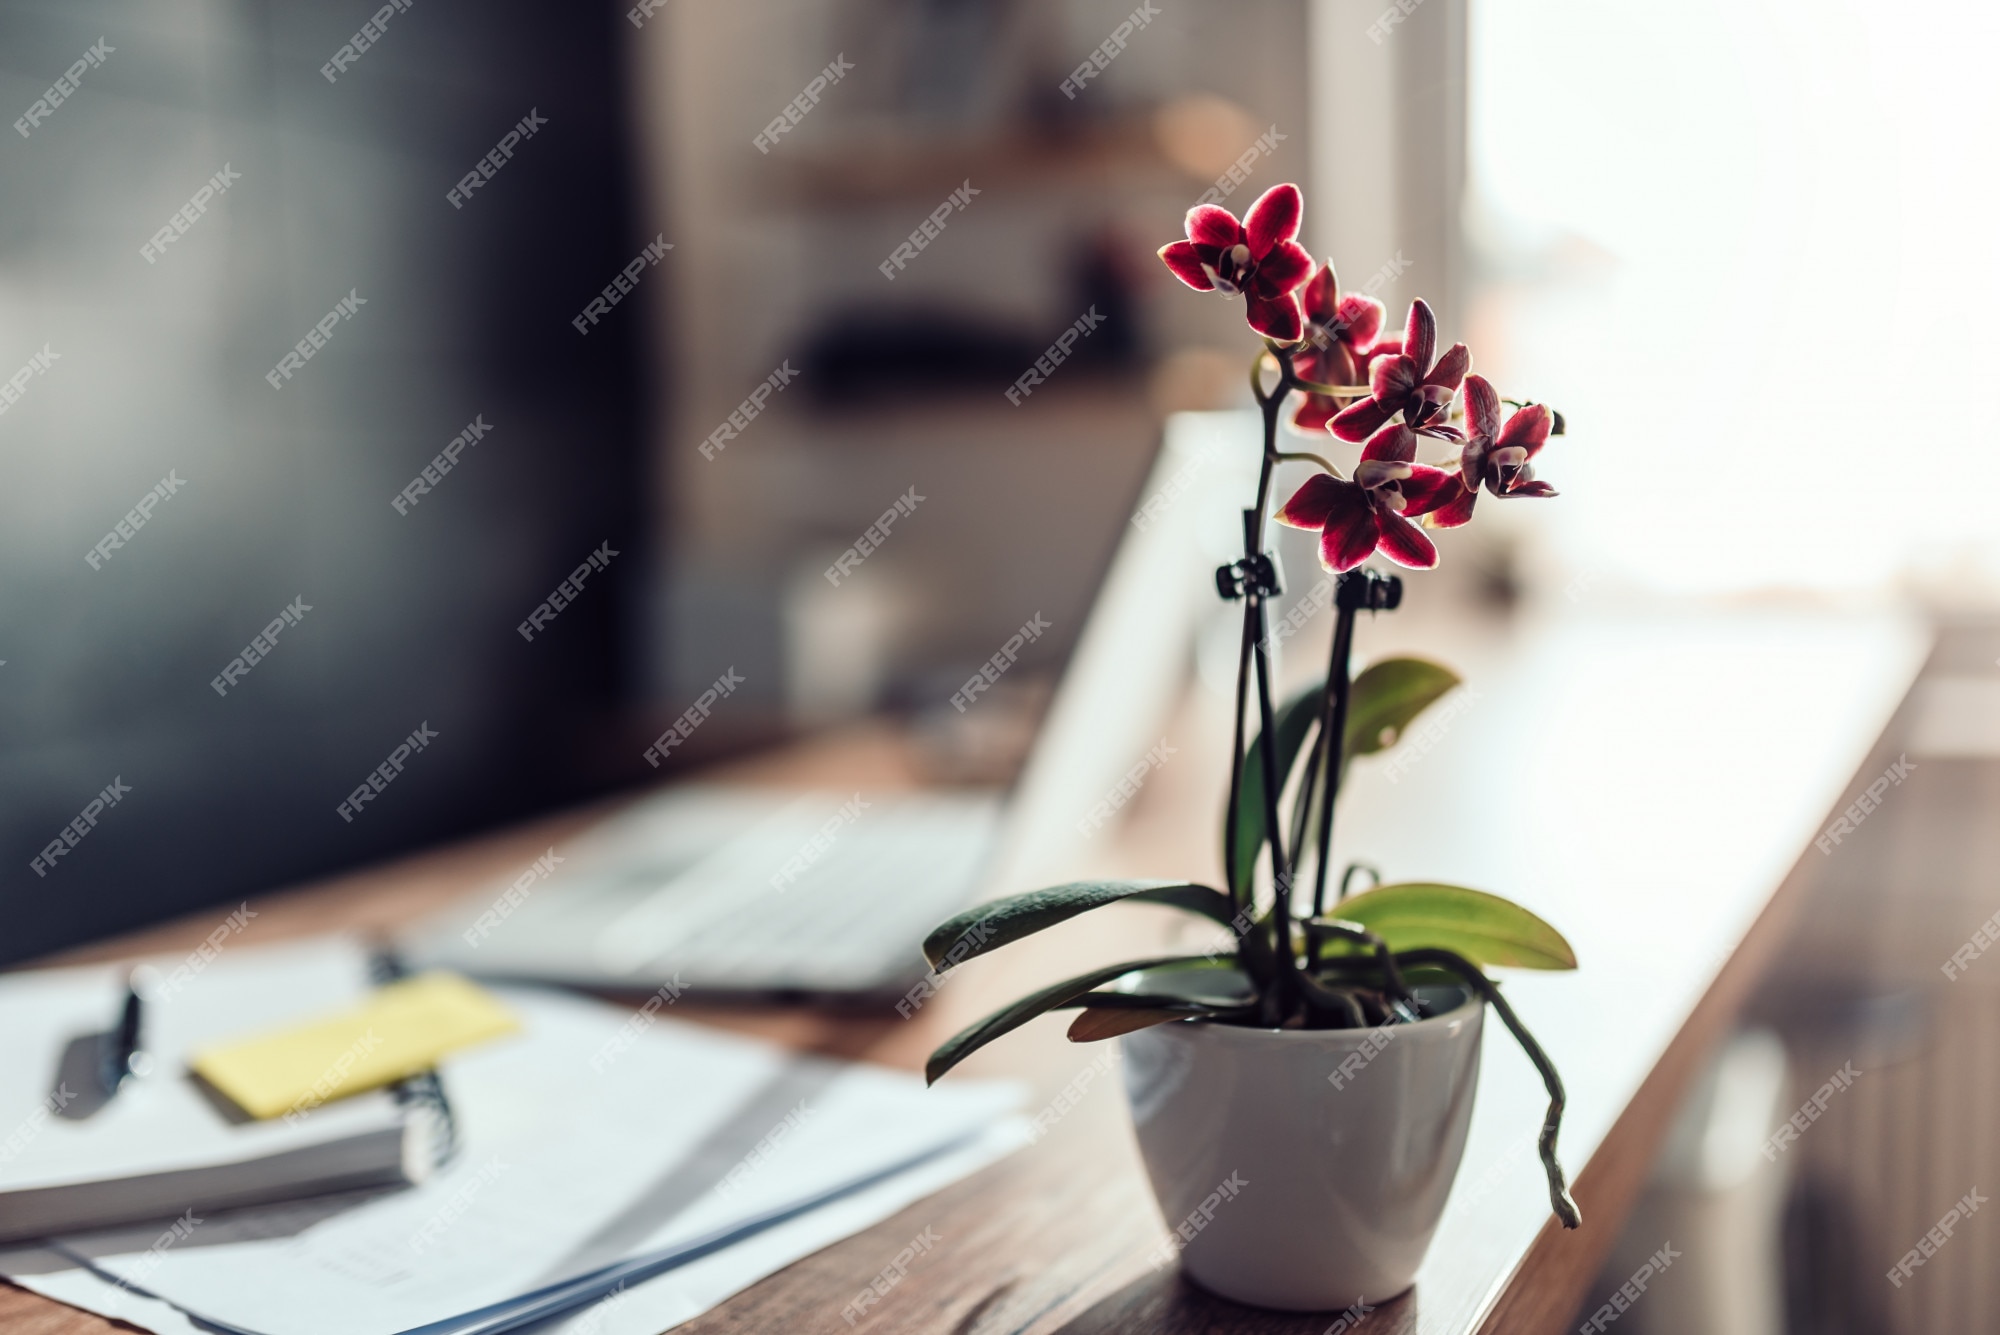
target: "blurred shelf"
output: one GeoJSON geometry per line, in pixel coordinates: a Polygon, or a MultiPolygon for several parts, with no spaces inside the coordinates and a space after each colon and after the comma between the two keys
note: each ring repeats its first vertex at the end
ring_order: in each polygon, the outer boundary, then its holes
{"type": "Polygon", "coordinates": [[[970,134],[914,134],[905,129],[877,126],[849,128],[787,149],[778,171],[759,171],[745,180],[745,191],[754,202],[776,207],[857,207],[913,201],[932,203],[969,179],[976,188],[1028,186],[1045,190],[1100,184],[1115,174],[1122,189],[1148,185],[1172,191],[1199,180],[1173,164],[1159,144],[1149,115],[1132,115],[1116,119],[1044,126],[1022,125],[1008,130],[970,134]]]}

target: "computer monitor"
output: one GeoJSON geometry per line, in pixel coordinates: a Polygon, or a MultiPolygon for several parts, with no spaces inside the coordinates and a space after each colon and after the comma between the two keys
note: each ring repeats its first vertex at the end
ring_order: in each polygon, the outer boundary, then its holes
{"type": "Polygon", "coordinates": [[[0,963],[386,855],[593,792],[630,775],[639,749],[622,744],[636,669],[633,626],[649,560],[645,325],[635,305],[585,312],[656,236],[635,207],[620,8],[519,3],[241,6],[202,0],[164,10],[85,2],[0,6],[0,106],[14,126],[0,137],[0,888],[0,963]]]}

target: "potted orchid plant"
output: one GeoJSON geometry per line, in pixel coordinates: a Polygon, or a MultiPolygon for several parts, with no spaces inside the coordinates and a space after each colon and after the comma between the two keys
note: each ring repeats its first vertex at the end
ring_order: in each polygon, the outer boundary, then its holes
{"type": "Polygon", "coordinates": [[[1297,237],[1303,206],[1299,189],[1285,183],[1260,196],[1241,221],[1220,206],[1198,205],[1160,259],[1189,287],[1244,297],[1249,327],[1263,338],[1250,375],[1264,433],[1256,504],[1244,512],[1244,557],[1216,572],[1220,594],[1244,605],[1230,787],[1222,834],[1226,888],[1167,881],[1081,881],[982,904],[937,927],[923,947],[937,972],[1114,901],[1162,904],[1210,919],[1231,933],[1227,949],[1114,963],[1028,995],[947,1040],[926,1065],[933,1082],[979,1047],[1053,1009],[1078,1010],[1068,1035],[1079,1043],[1120,1037],[1138,1141],[1184,1271],[1205,1288],[1255,1305],[1321,1311],[1391,1297],[1410,1285],[1442,1212],[1469,1129],[1484,1013],[1490,1006],[1542,1074],[1550,1099],[1538,1142],[1553,1211],[1567,1228],[1581,1222],[1555,1152],[1565,1094],[1556,1069],[1487,973],[1488,968],[1574,969],[1570,945],[1540,917],[1494,894],[1433,882],[1377,883],[1350,895],[1358,864],[1332,879],[1335,802],[1353,762],[1383,750],[1460,679],[1438,663],[1398,656],[1350,673],[1355,614],[1395,609],[1402,581],[1362,564],[1378,554],[1405,568],[1433,568],[1439,555],[1427,530],[1466,524],[1480,497],[1553,496],[1532,463],[1561,420],[1541,403],[1504,404],[1459,343],[1438,355],[1432,310],[1415,301],[1400,337],[1385,336],[1381,303],[1340,289],[1330,264],[1316,269],[1297,237]],[[1264,539],[1266,519],[1318,533],[1321,562],[1335,575],[1335,622],[1326,677],[1287,701],[1273,698],[1267,609],[1280,588],[1264,539]],[[1347,472],[1315,452],[1279,449],[1280,419],[1289,406],[1293,429],[1361,447],[1347,472]],[[1283,462],[1310,462],[1318,471],[1272,512],[1273,471],[1283,462]],[[1426,446],[1457,452],[1437,465],[1417,459],[1426,446]],[[1244,744],[1253,707],[1258,734],[1244,744]]]}

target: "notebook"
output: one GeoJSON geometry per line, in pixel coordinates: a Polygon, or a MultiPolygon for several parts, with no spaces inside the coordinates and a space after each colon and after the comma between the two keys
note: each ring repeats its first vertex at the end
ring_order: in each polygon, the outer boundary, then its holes
{"type": "Polygon", "coordinates": [[[502,988],[494,996],[522,1022],[520,1034],[449,1055],[439,1069],[451,1097],[459,1153],[427,1181],[398,1191],[355,1193],[199,1216],[184,1232],[162,1224],[57,1237],[33,1248],[0,1249],[0,1274],[67,1302],[167,1330],[166,1310],[253,1335],[355,1335],[366,1332],[483,1335],[524,1328],[648,1334],[698,1314],[746,1285],[1002,1156],[1026,1141],[1017,1086],[963,1079],[930,1090],[912,1073],[800,1054],[678,1020],[666,1013],[677,998],[635,1010],[537,988],[502,988]]]}
{"type": "MultiPolygon", "coordinates": [[[[359,942],[225,950],[175,986],[154,988],[145,1010],[146,1075],[128,1078],[116,1096],[82,1121],[62,1116],[81,1092],[58,1075],[73,1042],[105,1029],[116,1017],[127,986],[124,966],[83,967],[0,975],[0,1242],[36,1238],[93,1228],[177,1217],[324,1193],[422,1182],[450,1151],[450,1111],[434,1081],[414,1081],[323,1104],[299,1116],[254,1121],[186,1073],[190,1055],[219,1041],[352,1005],[370,993],[378,976],[359,942]]],[[[157,962],[161,979],[187,962],[179,958],[157,962]]]]}

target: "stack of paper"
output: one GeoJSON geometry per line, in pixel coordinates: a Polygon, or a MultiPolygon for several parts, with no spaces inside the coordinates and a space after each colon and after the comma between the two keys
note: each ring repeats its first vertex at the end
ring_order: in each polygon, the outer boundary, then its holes
{"type": "Polygon", "coordinates": [[[68,1237],[0,1254],[0,1273],[51,1297],[166,1332],[189,1329],[181,1314],[254,1335],[349,1335],[353,1332],[479,1333],[524,1328],[646,1335],[690,1318],[794,1260],[881,1219],[1022,1143],[1014,1087],[965,1082],[926,1091],[914,1075],[800,1055],[666,1018],[666,1002],[632,1012],[553,992],[499,989],[523,1032],[447,1060],[441,1074],[458,1122],[456,1160],[421,1185],[226,1213],[111,1233],[68,1237]]]}

